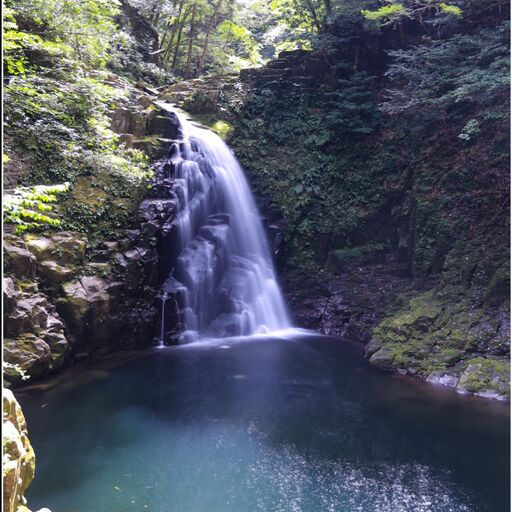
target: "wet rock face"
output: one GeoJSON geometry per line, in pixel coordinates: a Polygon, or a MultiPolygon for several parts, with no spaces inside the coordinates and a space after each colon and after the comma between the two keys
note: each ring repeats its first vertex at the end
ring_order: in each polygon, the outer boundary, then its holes
{"type": "Polygon", "coordinates": [[[85,276],[75,281],[67,282],[62,285],[62,295],[57,304],[58,309],[69,327],[80,348],[80,352],[93,350],[98,346],[106,343],[119,333],[119,299],[122,283],[109,281],[95,276],[85,276]]]}
{"type": "Polygon", "coordinates": [[[3,388],[3,423],[2,427],[3,455],[3,482],[4,512],[27,512],[27,503],[24,494],[34,477],[35,471],[35,455],[29,440],[25,418],[19,405],[11,391],[3,388]]]}
{"type": "Polygon", "coordinates": [[[373,328],[389,306],[399,294],[411,289],[411,282],[405,275],[405,267],[391,255],[385,263],[370,264],[348,267],[335,275],[327,273],[304,278],[290,271],[284,273],[284,284],[296,324],[329,335],[344,337],[365,343],[370,341],[373,328]]]}

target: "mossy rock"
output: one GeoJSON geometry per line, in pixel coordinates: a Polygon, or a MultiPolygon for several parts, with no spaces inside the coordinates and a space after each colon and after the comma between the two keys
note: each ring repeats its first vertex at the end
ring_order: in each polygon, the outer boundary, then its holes
{"type": "Polygon", "coordinates": [[[389,348],[385,347],[382,347],[374,353],[373,353],[369,360],[370,364],[371,364],[377,368],[384,369],[388,369],[392,368],[395,358],[395,356],[389,348]]]}
{"type": "Polygon", "coordinates": [[[82,176],[77,179],[73,186],[73,202],[80,204],[85,205],[93,211],[97,211],[104,206],[108,193],[104,190],[104,186],[109,184],[110,180],[110,177],[105,175],[100,179],[96,176],[82,176]]]}
{"type": "Polygon", "coordinates": [[[491,396],[498,398],[510,399],[510,361],[506,360],[499,360],[480,357],[469,360],[457,386],[457,390],[469,392],[484,396],[491,396]]]}

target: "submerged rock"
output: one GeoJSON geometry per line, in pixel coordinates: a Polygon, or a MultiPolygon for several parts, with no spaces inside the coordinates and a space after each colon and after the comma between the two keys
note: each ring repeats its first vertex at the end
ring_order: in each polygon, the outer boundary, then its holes
{"type": "Polygon", "coordinates": [[[435,372],[427,377],[425,381],[435,384],[437,384],[449,387],[453,387],[453,388],[457,386],[458,378],[455,376],[451,375],[441,372],[435,372]]]}

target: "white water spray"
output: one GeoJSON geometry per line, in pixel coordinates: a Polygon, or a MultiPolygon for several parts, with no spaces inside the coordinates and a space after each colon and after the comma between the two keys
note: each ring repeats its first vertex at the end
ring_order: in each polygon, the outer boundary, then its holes
{"type": "MultiPolygon", "coordinates": [[[[277,281],[271,255],[258,211],[241,167],[227,145],[215,133],[194,124],[165,104],[159,105],[176,115],[181,127],[182,140],[176,141],[171,149],[170,156],[163,166],[167,178],[171,178],[173,183],[172,194],[178,206],[176,248],[177,260],[173,270],[163,286],[163,293],[173,294],[179,306],[179,319],[183,331],[179,342],[189,342],[201,337],[219,337],[248,335],[285,329],[291,325],[286,306],[277,281]]],[[[165,328],[162,323],[162,340],[165,328]]]]}

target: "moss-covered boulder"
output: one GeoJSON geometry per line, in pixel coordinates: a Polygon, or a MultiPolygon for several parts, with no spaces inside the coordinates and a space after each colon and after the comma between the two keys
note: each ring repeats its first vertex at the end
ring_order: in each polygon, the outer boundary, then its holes
{"type": "Polygon", "coordinates": [[[500,399],[510,399],[510,361],[499,360],[480,357],[469,360],[466,364],[465,368],[459,379],[457,386],[457,390],[473,393],[485,397],[500,399]]]}
{"type": "Polygon", "coordinates": [[[500,307],[488,306],[477,297],[469,297],[460,290],[438,290],[402,297],[393,313],[381,321],[373,331],[373,337],[366,347],[365,354],[371,364],[379,368],[404,372],[434,383],[456,388],[460,392],[468,392],[491,398],[509,398],[510,368],[508,342],[510,330],[507,313],[509,304],[503,303],[500,307]],[[458,295],[458,301],[454,302],[452,295],[458,295]]]}

